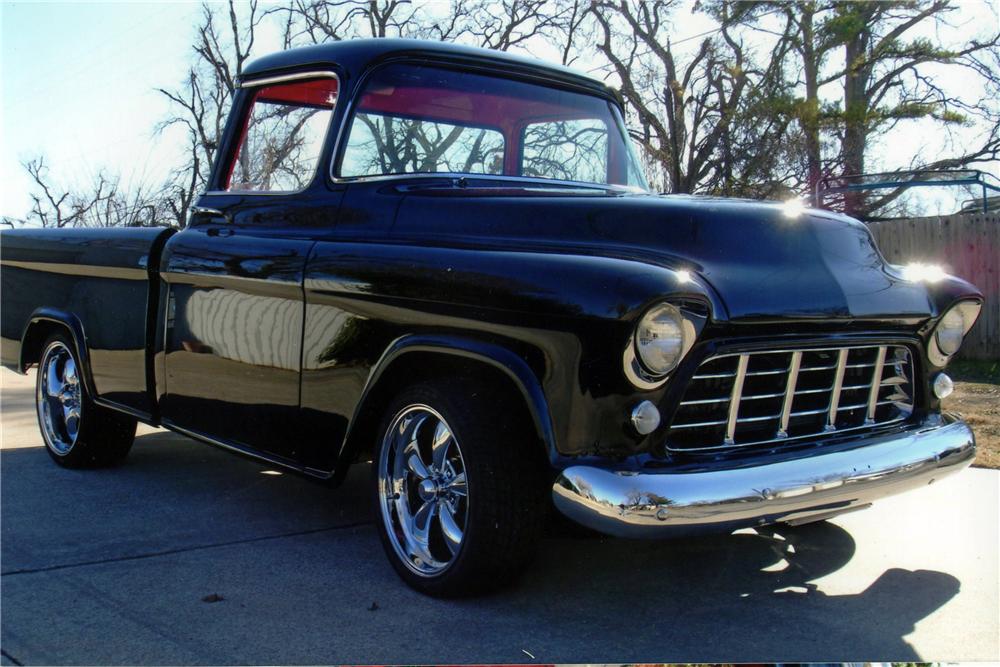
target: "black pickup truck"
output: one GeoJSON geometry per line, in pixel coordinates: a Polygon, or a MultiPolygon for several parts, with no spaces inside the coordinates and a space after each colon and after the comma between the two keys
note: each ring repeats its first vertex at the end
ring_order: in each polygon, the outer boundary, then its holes
{"type": "Polygon", "coordinates": [[[864,224],[838,214],[786,204],[651,194],[629,145],[620,100],[607,86],[559,67],[483,50],[419,41],[367,40],[290,50],[259,59],[244,70],[210,182],[184,229],[23,229],[2,234],[2,362],[21,373],[36,365],[38,418],[47,451],[59,464],[76,467],[117,462],[128,453],[139,420],[336,484],[354,462],[371,461],[373,501],[388,558],[408,584],[433,595],[463,594],[502,584],[525,567],[541,537],[550,505],[581,524],[615,536],[654,537],[784,522],[818,521],[960,470],[974,457],[974,435],[963,422],[939,410],[951,383],[943,370],[980,313],[982,294],[962,279],[886,264],[864,224]]]}

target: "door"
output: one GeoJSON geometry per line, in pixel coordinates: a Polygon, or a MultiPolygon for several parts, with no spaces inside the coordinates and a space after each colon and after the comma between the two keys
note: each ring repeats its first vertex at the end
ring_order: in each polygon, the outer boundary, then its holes
{"type": "Polygon", "coordinates": [[[302,277],[311,242],[280,238],[273,230],[259,230],[199,215],[200,219],[168,242],[163,270],[168,292],[165,340],[166,393],[162,410],[169,423],[221,441],[294,459],[296,455],[294,441],[289,436],[296,421],[299,399],[299,373],[303,317],[302,277]]]}
{"type": "Polygon", "coordinates": [[[244,88],[234,107],[230,157],[216,166],[216,188],[202,197],[185,230],[173,236],[165,249],[160,271],[166,284],[163,375],[161,407],[164,423],[239,449],[250,450],[293,463],[301,458],[299,425],[301,356],[304,313],[303,280],[305,265],[317,232],[333,224],[341,194],[328,189],[319,168],[326,154],[324,140],[336,99],[337,79],[321,74],[290,76],[287,81],[270,78],[265,86],[244,88]]]}

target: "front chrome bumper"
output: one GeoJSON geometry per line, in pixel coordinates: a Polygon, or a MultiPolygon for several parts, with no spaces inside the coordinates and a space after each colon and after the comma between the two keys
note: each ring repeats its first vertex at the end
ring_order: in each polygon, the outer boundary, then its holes
{"type": "Polygon", "coordinates": [[[553,486],[554,505],[572,520],[603,533],[625,537],[654,538],[707,529],[722,530],[780,522],[807,523],[868,506],[877,499],[931,483],[968,466],[975,456],[975,439],[970,427],[955,417],[946,416],[905,431],[864,439],[854,448],[746,467],[693,472],[607,470],[589,466],[572,466],[561,472],[553,486]]]}

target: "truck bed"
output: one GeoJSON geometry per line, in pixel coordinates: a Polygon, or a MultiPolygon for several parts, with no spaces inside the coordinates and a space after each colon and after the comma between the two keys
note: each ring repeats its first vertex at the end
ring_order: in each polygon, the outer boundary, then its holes
{"type": "Polygon", "coordinates": [[[97,402],[125,410],[144,420],[155,421],[155,403],[152,390],[152,352],[157,320],[159,255],[163,244],[175,230],[164,228],[121,228],[113,229],[21,229],[0,233],[0,344],[0,358],[4,366],[23,372],[38,360],[41,345],[57,326],[68,330],[75,339],[81,356],[89,357],[90,374],[84,378],[97,402]]]}

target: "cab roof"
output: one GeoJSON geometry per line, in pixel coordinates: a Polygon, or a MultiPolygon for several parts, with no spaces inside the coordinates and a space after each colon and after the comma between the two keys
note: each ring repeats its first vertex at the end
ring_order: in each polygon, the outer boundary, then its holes
{"type": "Polygon", "coordinates": [[[520,76],[543,79],[585,89],[618,100],[614,91],[599,81],[566,67],[489,49],[425,40],[378,38],[348,40],[280,51],[254,60],[246,66],[240,78],[241,83],[249,83],[254,79],[313,68],[333,68],[346,76],[345,84],[356,79],[369,67],[385,60],[403,58],[430,62],[490,66],[520,76]]]}

